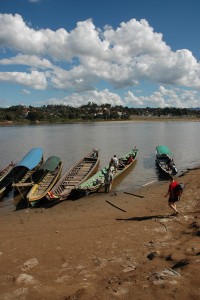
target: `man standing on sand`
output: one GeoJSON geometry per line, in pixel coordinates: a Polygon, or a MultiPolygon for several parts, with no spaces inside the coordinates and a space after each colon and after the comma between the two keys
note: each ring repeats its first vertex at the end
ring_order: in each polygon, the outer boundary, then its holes
{"type": "Polygon", "coordinates": [[[119,166],[119,162],[117,157],[115,154],[113,157],[113,164],[115,172],[116,170],[119,166]]]}
{"type": "Polygon", "coordinates": [[[108,192],[106,193],[110,192],[112,185],[113,178],[113,174],[110,168],[109,168],[104,176],[105,176],[105,192],[108,192]]]}
{"type": "Polygon", "coordinates": [[[169,196],[168,203],[169,207],[173,209],[175,215],[178,215],[179,213],[179,212],[176,207],[176,203],[179,199],[178,195],[175,192],[175,188],[178,184],[174,179],[174,177],[172,176],[169,177],[170,182],[167,194],[163,197],[165,197],[169,196]]]}

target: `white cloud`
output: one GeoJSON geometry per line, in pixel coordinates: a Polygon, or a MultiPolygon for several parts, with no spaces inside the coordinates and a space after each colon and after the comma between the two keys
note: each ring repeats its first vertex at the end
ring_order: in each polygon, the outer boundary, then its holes
{"type": "Polygon", "coordinates": [[[28,2],[33,3],[38,3],[42,1],[40,0],[28,0],[28,2]]]}
{"type": "Polygon", "coordinates": [[[161,85],[158,90],[147,96],[137,96],[137,90],[135,94],[129,90],[124,97],[120,97],[118,94],[109,92],[107,89],[100,91],[88,91],[80,93],[72,93],[68,96],[61,98],[52,98],[45,102],[39,102],[40,105],[46,104],[61,105],[70,105],[76,107],[83,105],[89,102],[89,101],[100,105],[105,103],[109,103],[113,106],[118,105],[122,105],[132,107],[169,107],[179,107],[183,108],[200,107],[200,93],[197,91],[188,91],[184,89],[177,88],[171,89],[167,89],[161,85]]]}
{"type": "Polygon", "coordinates": [[[3,81],[16,83],[29,87],[31,87],[37,90],[38,89],[44,90],[46,88],[47,84],[46,79],[43,73],[36,71],[32,71],[31,73],[15,72],[0,72],[0,81],[3,81]]]}
{"type": "Polygon", "coordinates": [[[0,60],[0,65],[24,65],[29,66],[46,69],[51,68],[53,68],[51,62],[44,58],[41,58],[35,55],[27,55],[19,54],[14,57],[3,59],[0,60]]]}
{"type": "Polygon", "coordinates": [[[30,91],[25,89],[22,89],[21,93],[22,91],[22,94],[29,95],[30,93],[30,91]]]}
{"type": "Polygon", "coordinates": [[[178,107],[185,108],[196,107],[200,107],[200,92],[199,92],[195,90],[191,90],[191,91],[179,88],[168,89],[163,86],[160,86],[158,90],[147,96],[137,96],[132,92],[129,91],[126,95],[124,99],[124,103],[129,106],[140,107],[178,107]]]}
{"type": "MultiPolygon", "coordinates": [[[[142,80],[163,86],[160,90],[152,94],[148,101],[145,96],[137,97],[130,91],[123,100],[125,104],[130,103],[137,105],[143,105],[148,102],[154,105],[166,106],[180,102],[172,92],[169,96],[164,95],[164,85],[174,87],[178,86],[186,88],[200,89],[200,64],[188,49],[181,49],[174,52],[164,41],[161,33],[156,33],[146,20],[137,21],[133,19],[126,23],[122,22],[117,29],[107,26],[101,30],[96,28],[91,19],[77,23],[76,27],[70,32],[63,28],[54,31],[50,29],[35,29],[26,24],[20,15],[0,14],[0,46],[4,51],[4,57],[7,50],[12,50],[16,53],[16,57],[7,57],[0,60],[0,65],[5,66],[11,65],[17,71],[0,73],[0,80],[9,82],[13,82],[36,89],[42,89],[53,88],[63,90],[72,94],[63,101],[75,102],[74,96],[79,104],[84,102],[83,93],[87,91],[94,94],[98,83],[102,82],[119,90],[123,88],[130,89],[140,84],[142,80]],[[28,70],[18,71],[19,64],[28,70]]],[[[105,89],[101,92],[108,97],[109,101],[114,101],[106,94],[105,89]]],[[[185,104],[186,98],[182,97],[180,105],[185,104]]],[[[97,98],[100,104],[102,100],[98,92],[97,98]]],[[[198,101],[190,98],[193,102],[198,101]]]]}
{"type": "Polygon", "coordinates": [[[53,98],[48,100],[48,104],[52,104],[57,105],[55,104],[70,105],[76,107],[78,107],[85,104],[89,102],[97,103],[100,105],[106,103],[108,103],[112,105],[112,106],[117,105],[123,105],[123,102],[118,94],[115,94],[110,92],[106,89],[99,92],[95,90],[82,93],[73,93],[70,95],[61,99],[59,98],[60,99],[53,98]]]}

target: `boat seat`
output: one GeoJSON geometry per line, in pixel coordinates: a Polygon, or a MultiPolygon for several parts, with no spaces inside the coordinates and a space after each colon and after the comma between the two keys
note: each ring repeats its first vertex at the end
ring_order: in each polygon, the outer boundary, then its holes
{"type": "Polygon", "coordinates": [[[75,183],[80,182],[80,180],[70,180],[71,183],[75,183]]]}

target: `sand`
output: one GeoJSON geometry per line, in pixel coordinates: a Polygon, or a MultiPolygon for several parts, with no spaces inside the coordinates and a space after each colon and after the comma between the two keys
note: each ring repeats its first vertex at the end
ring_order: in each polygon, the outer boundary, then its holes
{"type": "Polygon", "coordinates": [[[65,201],[60,204],[48,209],[43,208],[25,209],[14,211],[9,207],[1,209],[0,214],[1,221],[0,234],[0,300],[21,299],[75,300],[138,299],[200,299],[200,200],[200,180],[200,169],[195,169],[187,172],[177,180],[185,184],[185,189],[181,199],[178,203],[179,216],[171,216],[171,211],[164,196],[168,188],[168,181],[150,184],[138,190],[129,191],[129,195],[123,192],[100,193],[85,197],[75,201],[65,201]],[[139,195],[144,197],[133,196],[133,194],[139,195]]]}

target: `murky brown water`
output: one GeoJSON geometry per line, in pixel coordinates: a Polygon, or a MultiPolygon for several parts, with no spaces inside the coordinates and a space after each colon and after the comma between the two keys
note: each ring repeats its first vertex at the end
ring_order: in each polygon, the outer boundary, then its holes
{"type": "MultiPolygon", "coordinates": [[[[119,179],[113,187],[115,191],[137,188],[144,184],[159,179],[155,164],[155,147],[159,144],[168,145],[171,150],[174,154],[174,159],[180,174],[182,171],[200,164],[200,141],[199,137],[200,127],[200,122],[149,122],[125,122],[78,124],[52,125],[18,126],[10,126],[0,127],[1,148],[0,168],[4,166],[11,160],[15,162],[20,160],[31,148],[38,146],[44,148],[44,155],[45,159],[51,155],[59,155],[63,161],[63,172],[68,169],[93,147],[100,149],[100,163],[99,168],[104,167],[109,161],[113,154],[120,156],[126,153],[133,146],[137,146],[139,150],[137,162],[130,170],[119,179]]],[[[0,207],[7,205],[13,201],[11,194],[0,202],[0,207]]]]}

